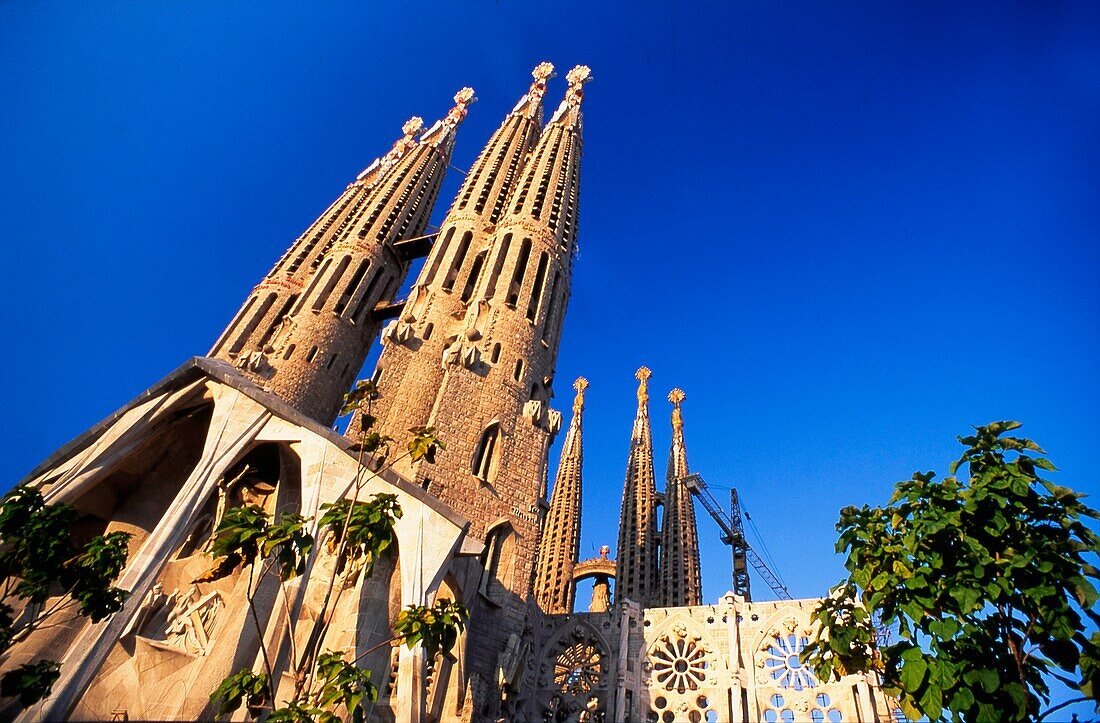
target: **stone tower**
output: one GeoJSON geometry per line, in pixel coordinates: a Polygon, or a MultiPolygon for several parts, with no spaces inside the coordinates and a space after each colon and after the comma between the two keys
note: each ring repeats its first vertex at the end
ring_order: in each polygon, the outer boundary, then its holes
{"type": "Polygon", "coordinates": [[[547,516],[544,521],[537,562],[534,590],[535,600],[541,610],[549,614],[567,614],[573,611],[574,596],[573,571],[578,558],[580,535],[582,484],[582,415],[584,403],[584,392],[589,383],[583,377],[575,381],[576,396],[573,405],[573,414],[563,447],[547,516]]]}
{"type": "MultiPolygon", "coordinates": [[[[454,202],[442,222],[437,239],[399,317],[383,332],[383,351],[375,373],[379,397],[372,404],[372,414],[378,418],[377,429],[403,443],[410,428],[428,424],[446,368],[442,361],[444,349],[456,339],[493,240],[493,230],[505,210],[505,202],[518,181],[523,167],[540,134],[542,121],[542,100],[554,66],[544,62],[533,70],[534,82],[487,143],[463,181],[454,202]]],[[[360,429],[360,420],[356,417],[349,428],[349,434],[360,429]]],[[[411,476],[408,467],[400,471],[411,476]]]]}
{"type": "MultiPolygon", "coordinates": [[[[498,680],[497,655],[518,646],[533,581],[535,555],[544,501],[547,452],[562,418],[548,406],[576,247],[583,88],[591,73],[581,65],[569,72],[566,97],[548,122],[506,196],[483,208],[483,221],[466,215],[449,239],[445,231],[437,255],[428,262],[421,293],[387,339],[387,351],[405,344],[412,353],[383,353],[377,374],[382,397],[397,397],[372,409],[384,431],[402,442],[410,425],[433,426],[447,447],[432,464],[402,462],[394,468],[470,522],[469,535],[484,545],[479,601],[486,613],[473,615],[469,633],[484,654],[470,664],[482,680],[498,680]],[[416,357],[417,370],[433,364],[438,370],[422,377],[403,367],[416,357]],[[442,305],[437,313],[422,310],[420,296],[442,305]],[[418,337],[407,336],[410,327],[422,323],[418,337]],[[499,221],[487,228],[482,224],[494,217],[499,221]]],[[[494,173],[505,173],[506,154],[492,150],[502,138],[511,138],[506,149],[528,137],[533,117],[525,98],[481,157],[493,160],[494,173]]],[[[519,682],[504,675],[502,687],[515,692],[519,682]]],[[[503,182],[496,180],[486,193],[491,200],[503,182]]],[[[353,419],[349,433],[355,435],[361,426],[353,419]]],[[[542,80],[536,72],[535,96],[542,80]]],[[[455,206],[463,206],[464,190],[455,206]]]]}
{"type": "Polygon", "coordinates": [[[660,566],[660,607],[698,606],[702,604],[701,580],[697,528],[692,495],[682,481],[689,471],[685,448],[681,406],[686,396],[681,389],[673,389],[668,398],[673,405],[672,416],[672,440],[666,478],[660,566]]]}
{"type": "Polygon", "coordinates": [[[659,600],[658,579],[658,538],[656,516],[656,494],[652,443],[648,409],[648,382],[652,372],[643,366],[635,373],[639,383],[637,394],[638,406],[633,429],[622,501],[616,565],[616,601],[629,599],[644,607],[655,605],[659,600]]]}
{"type": "Polygon", "coordinates": [[[455,132],[473,98],[473,91],[466,87],[455,96],[456,106],[418,140],[411,140],[422,124],[415,118],[404,126],[405,135],[389,154],[367,168],[291,248],[255,290],[209,354],[234,363],[252,379],[316,421],[329,426],[334,421],[342,398],[359,370],[379,329],[378,307],[393,299],[418,245],[407,243],[423,236],[451,156],[455,132]]]}

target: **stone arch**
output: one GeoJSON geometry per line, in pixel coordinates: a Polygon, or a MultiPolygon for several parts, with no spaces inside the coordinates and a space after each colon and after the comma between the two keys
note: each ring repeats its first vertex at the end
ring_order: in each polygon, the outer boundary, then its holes
{"type": "Polygon", "coordinates": [[[586,710],[598,719],[607,713],[612,693],[611,679],[613,662],[611,647],[596,628],[583,619],[567,617],[542,647],[540,659],[535,672],[535,714],[547,721],[559,721],[576,720],[579,713],[586,710]]]}
{"type": "Polygon", "coordinates": [[[74,717],[106,718],[122,699],[130,717],[150,719],[196,719],[214,717],[208,696],[228,673],[254,665],[259,650],[260,629],[266,631],[278,599],[279,583],[272,573],[255,581],[250,567],[239,567],[222,579],[201,582],[200,578],[214,563],[208,552],[213,533],[226,510],[239,504],[257,504],[270,514],[285,511],[301,511],[301,461],[287,443],[253,442],[229,465],[179,547],[163,564],[153,585],[102,666],[101,671],[74,711],[74,717]],[[159,672],[157,685],[142,685],[140,671],[155,669],[159,672]],[[258,622],[249,617],[247,593],[251,586],[258,622]],[[187,695],[177,694],[182,683],[187,695]]]}
{"type": "Polygon", "coordinates": [[[483,572],[479,589],[481,593],[492,601],[499,604],[510,589],[513,579],[518,534],[510,520],[502,517],[487,528],[485,536],[485,545],[480,560],[483,568],[483,572]]]}

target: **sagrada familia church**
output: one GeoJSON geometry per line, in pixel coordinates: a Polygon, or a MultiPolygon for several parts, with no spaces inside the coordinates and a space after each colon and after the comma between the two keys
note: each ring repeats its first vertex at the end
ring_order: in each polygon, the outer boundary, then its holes
{"type": "Polygon", "coordinates": [[[410,119],[392,148],[358,175],[260,280],[207,355],[193,358],[45,460],[25,478],[51,501],[72,504],[81,514],[74,534],[130,532],[128,564],[116,585],[132,592],[123,609],[106,620],[38,630],[5,663],[12,666],[47,655],[63,663],[51,696],[28,711],[0,711],[23,720],[190,720],[215,718],[209,695],[226,676],[244,667],[259,670],[262,639],[281,692],[290,684],[295,635],[320,614],[329,581],[349,588],[332,613],[325,648],[356,650],[380,689],[367,717],[381,721],[830,721],[889,720],[887,704],[872,675],[820,681],[797,658],[813,632],[814,600],[753,601],[731,593],[705,600],[701,586],[695,509],[683,479],[688,475],[682,390],[668,393],[672,438],[663,493],[657,491],[650,428],[650,371],[638,369],[637,412],[629,447],[617,550],[579,560],[585,379],[578,379],[557,472],[549,474],[549,448],[565,422],[550,403],[578,239],[583,96],[590,69],[581,65],[568,72],[564,100],[544,119],[543,100],[554,68],[546,62],[533,70],[534,81],[485,144],[436,232],[427,227],[473,90],[461,89],[446,117],[425,129],[419,117],[410,119]],[[396,526],[396,554],[381,560],[370,577],[339,576],[325,544],[315,545],[304,574],[282,586],[261,578],[248,602],[252,577],[241,570],[213,582],[194,582],[210,564],[207,545],[227,508],[246,503],[316,519],[321,505],[344,498],[363,469],[353,449],[363,426],[358,412],[342,435],[333,430],[343,399],[379,338],[383,348],[375,371],[374,428],[404,446],[413,427],[433,426],[447,446],[432,463],[405,457],[366,476],[365,492],[395,494],[403,513],[396,526]],[[459,600],[472,614],[452,652],[428,660],[422,648],[385,643],[403,606],[459,600]],[[396,299],[414,260],[427,257],[409,295],[396,299]],[[593,597],[575,610],[577,582],[592,581],[593,597]]]}

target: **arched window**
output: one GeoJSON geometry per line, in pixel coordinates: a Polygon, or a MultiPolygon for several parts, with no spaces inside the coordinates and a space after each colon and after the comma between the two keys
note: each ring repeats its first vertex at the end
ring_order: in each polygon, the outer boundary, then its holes
{"type": "Polygon", "coordinates": [[[422,333],[422,337],[424,341],[430,340],[434,329],[434,325],[429,322],[424,328],[422,333]]]}
{"type": "Polygon", "coordinates": [[[501,345],[499,342],[494,344],[492,348],[490,357],[491,363],[495,364],[500,361],[501,351],[501,345]]]}
{"type": "Polygon", "coordinates": [[[524,364],[522,359],[517,359],[516,363],[514,368],[513,377],[515,381],[519,381],[522,377],[524,364]]]}
{"type": "Polygon", "coordinates": [[[509,589],[512,582],[513,565],[515,554],[515,533],[510,523],[503,521],[490,528],[486,535],[484,549],[480,559],[484,569],[479,592],[497,601],[503,593],[498,586],[509,589]]]}
{"type": "Polygon", "coordinates": [[[499,454],[500,430],[500,424],[494,421],[483,432],[476,448],[472,463],[472,473],[481,480],[488,482],[492,480],[495,476],[499,454]]]}

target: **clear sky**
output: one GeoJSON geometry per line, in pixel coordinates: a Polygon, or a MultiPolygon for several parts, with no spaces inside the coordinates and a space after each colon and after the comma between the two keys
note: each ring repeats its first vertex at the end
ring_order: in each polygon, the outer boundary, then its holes
{"type": "MultiPolygon", "coordinates": [[[[716,487],[736,486],[794,595],[819,596],[842,575],[833,529],[840,506],[886,501],[893,483],[919,469],[945,472],[970,424],[1018,418],[1061,467],[1057,482],[1096,493],[1100,284],[1100,3],[933,2],[493,3],[0,3],[0,234],[4,249],[0,371],[7,386],[0,447],[5,483],[13,483],[56,448],[210,345],[256,283],[291,242],[369,161],[387,150],[409,115],[440,118],[460,86],[473,85],[480,99],[461,128],[453,165],[465,169],[528,83],[530,68],[545,59],[559,66],[547,103],[558,103],[571,65],[589,64],[596,80],[587,87],[579,253],[558,367],[556,408],[568,411],[573,378],[587,376],[582,556],[614,543],[639,364],[653,368],[651,413],[660,481],[669,444],[667,390],[682,386],[690,466],[716,487]]],[[[706,599],[729,589],[729,556],[709,518],[699,517],[706,599]]],[[[440,220],[459,180],[453,173],[433,219],[440,220]]]]}

